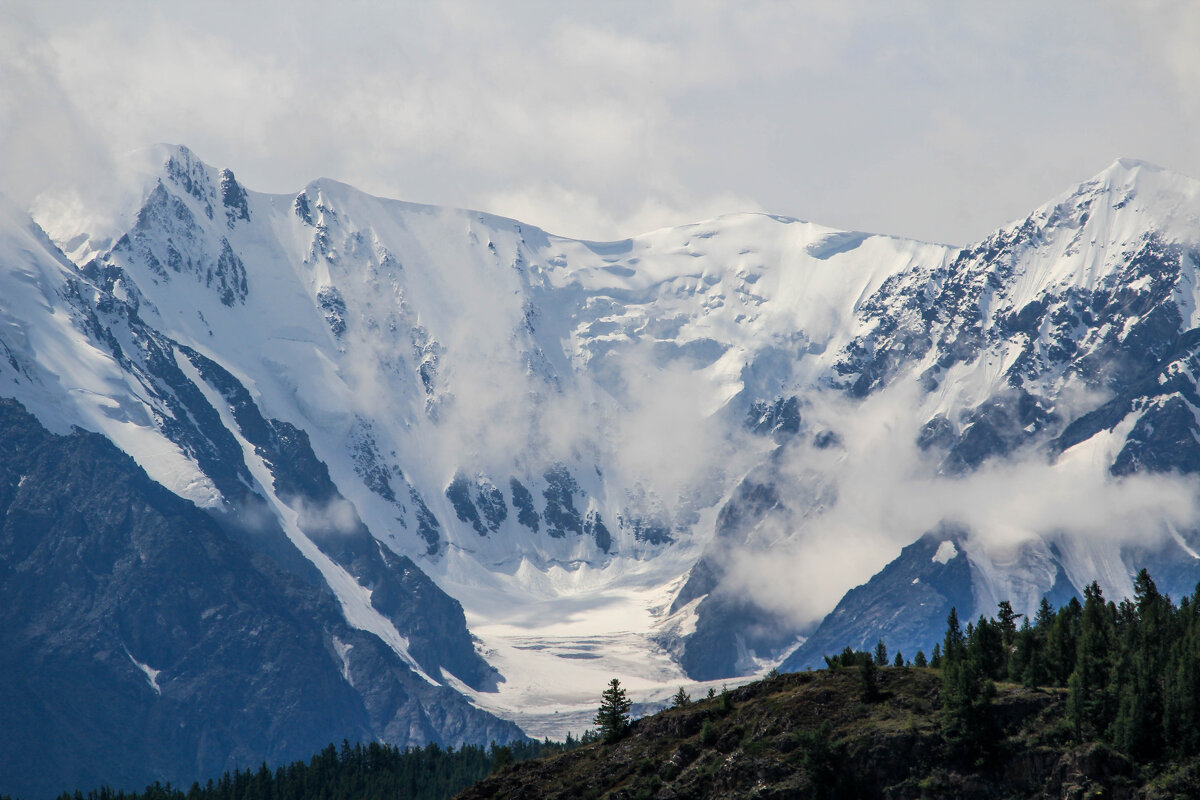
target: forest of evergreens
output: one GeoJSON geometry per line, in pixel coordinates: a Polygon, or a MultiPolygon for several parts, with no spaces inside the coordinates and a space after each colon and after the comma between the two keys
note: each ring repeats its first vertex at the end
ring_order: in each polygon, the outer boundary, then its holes
{"type": "Polygon", "coordinates": [[[56,800],[446,800],[498,769],[509,764],[571,749],[582,743],[568,734],[566,742],[536,741],[513,742],[503,746],[444,748],[435,744],[403,750],[380,743],[330,745],[307,762],[299,761],[272,771],[265,763],[257,769],[237,770],[187,789],[155,783],[138,792],[119,791],[104,787],[86,792],[65,792],[56,800]]]}
{"type": "MultiPolygon", "coordinates": [[[[935,646],[931,659],[918,652],[915,664],[941,669],[942,731],[948,743],[983,756],[997,739],[990,710],[996,682],[1005,681],[1030,688],[1057,687],[1068,689],[1065,716],[1059,723],[1063,735],[1077,742],[1102,742],[1138,763],[1166,762],[1195,756],[1200,750],[1200,589],[1176,603],[1159,592],[1147,570],[1136,575],[1133,597],[1117,603],[1106,601],[1096,581],[1086,588],[1082,604],[1077,598],[1055,611],[1044,597],[1033,620],[1014,613],[1010,603],[1001,601],[996,618],[983,617],[962,627],[955,609],[951,609],[943,642],[935,646]]],[[[874,692],[875,670],[886,664],[886,647],[881,643],[874,654],[849,650],[825,659],[831,668],[858,666],[862,675],[864,696],[874,692]]]]}

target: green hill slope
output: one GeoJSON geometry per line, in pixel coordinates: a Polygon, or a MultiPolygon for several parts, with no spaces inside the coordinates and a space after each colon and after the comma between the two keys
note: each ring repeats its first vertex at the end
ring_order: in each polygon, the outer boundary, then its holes
{"type": "Polygon", "coordinates": [[[878,670],[879,693],[874,701],[865,702],[860,671],[852,669],[785,674],[635,721],[630,736],[614,744],[595,743],[563,754],[509,766],[459,795],[459,800],[572,799],[796,798],[847,797],[914,798],[1200,797],[1200,762],[1141,768],[1103,744],[1071,742],[1071,728],[1063,722],[1068,692],[1055,688],[1034,690],[1000,683],[993,704],[994,738],[985,755],[971,755],[947,744],[941,732],[941,673],[933,669],[895,667],[878,670]]]}

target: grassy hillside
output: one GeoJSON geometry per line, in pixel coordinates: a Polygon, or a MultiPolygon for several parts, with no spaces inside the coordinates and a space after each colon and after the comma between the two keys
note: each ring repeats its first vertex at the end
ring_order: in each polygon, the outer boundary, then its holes
{"type": "Polygon", "coordinates": [[[877,670],[878,693],[868,702],[859,670],[845,669],[780,675],[636,721],[629,735],[615,744],[594,743],[566,753],[506,767],[457,796],[462,800],[537,798],[636,800],[642,798],[769,798],[880,797],[885,798],[1200,797],[1200,761],[1139,766],[1103,744],[1072,741],[1073,728],[1065,722],[1067,690],[1054,688],[1032,690],[1001,682],[995,689],[990,743],[985,752],[970,752],[948,744],[942,734],[940,671],[931,668],[893,667],[877,670]]]}

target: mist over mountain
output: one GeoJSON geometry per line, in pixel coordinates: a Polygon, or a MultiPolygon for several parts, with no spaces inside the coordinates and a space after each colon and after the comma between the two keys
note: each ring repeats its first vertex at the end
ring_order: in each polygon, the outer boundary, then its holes
{"type": "MultiPolygon", "coordinates": [[[[520,734],[560,737],[589,725],[597,690],[615,673],[639,702],[659,703],[680,684],[821,664],[824,653],[883,641],[908,655],[937,641],[950,606],[969,619],[1007,599],[1023,614],[1048,595],[1056,604],[1096,579],[1111,597],[1129,593],[1135,570],[1149,566],[1164,590],[1181,596],[1200,580],[1198,485],[1200,182],[1125,159],[964,249],[845,230],[760,213],[728,216],[611,243],[573,240],[488,214],[380,199],[327,179],[288,195],[259,194],[181,146],[143,151],[102,197],[66,193],[0,209],[0,391],[13,437],[0,466],[4,586],[16,663],[3,698],[20,726],[66,714],[61,686],[92,686],[98,736],[61,757],[93,771],[55,777],[89,780],[117,750],[118,693],[143,715],[208,731],[211,721],[185,715],[197,686],[251,685],[219,706],[248,720],[236,736],[181,737],[171,756],[121,780],[182,779],[250,758],[294,758],[342,736],[410,744],[502,741],[520,734]],[[264,749],[289,680],[318,674],[328,693],[288,707],[316,738],[264,749]],[[283,669],[271,644],[222,660],[230,642],[271,642],[270,629],[296,650],[283,669]],[[226,627],[222,586],[253,586],[238,626],[226,627]],[[173,521],[138,527],[125,518],[145,504],[173,521]],[[16,700],[31,675],[45,682],[38,705],[16,700]],[[76,586],[70,602],[46,589],[59,581],[76,586]],[[88,620],[89,635],[45,637],[88,620]],[[44,664],[80,664],[52,679],[44,664]],[[146,540],[161,543],[162,560],[147,559],[146,540]],[[44,482],[27,482],[44,451],[44,482]]],[[[49,792],[30,781],[0,791],[49,792]]]]}

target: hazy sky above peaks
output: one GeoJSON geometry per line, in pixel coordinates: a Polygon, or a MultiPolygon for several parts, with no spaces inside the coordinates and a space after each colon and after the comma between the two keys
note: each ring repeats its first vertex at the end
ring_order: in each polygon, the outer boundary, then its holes
{"type": "Polygon", "coordinates": [[[493,211],[572,236],[612,239],[727,212],[763,210],[840,227],[955,243],[972,241],[1127,155],[1200,178],[1200,4],[1189,0],[1063,0],[1047,3],[709,1],[572,3],[552,2],[94,2],[0,0],[0,191],[26,204],[39,192],[62,181],[103,181],[115,155],[158,142],[185,143],[210,164],[229,167],[253,190],[292,193],[317,176],[333,177],[382,196],[493,211]]]}

